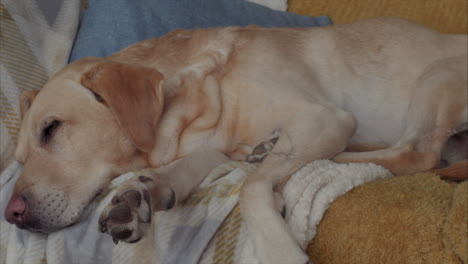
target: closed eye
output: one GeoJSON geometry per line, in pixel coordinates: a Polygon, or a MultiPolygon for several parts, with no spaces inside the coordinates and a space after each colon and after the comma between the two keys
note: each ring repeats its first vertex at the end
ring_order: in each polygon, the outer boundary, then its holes
{"type": "Polygon", "coordinates": [[[60,126],[62,122],[58,120],[52,120],[48,122],[47,121],[42,131],[41,136],[41,143],[46,144],[50,143],[57,130],[60,126]]]}
{"type": "Polygon", "coordinates": [[[105,103],[104,99],[98,94],[93,91],[92,92],[96,100],[101,103],[105,103]]]}

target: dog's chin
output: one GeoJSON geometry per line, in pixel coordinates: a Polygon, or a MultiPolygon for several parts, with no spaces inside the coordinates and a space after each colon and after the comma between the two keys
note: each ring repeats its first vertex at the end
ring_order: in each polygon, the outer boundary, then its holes
{"type": "Polygon", "coordinates": [[[76,212],[73,217],[57,219],[45,217],[43,214],[35,214],[27,211],[27,216],[25,222],[20,226],[17,225],[18,228],[25,229],[32,232],[42,234],[47,234],[67,228],[74,225],[78,224],[86,219],[94,210],[97,206],[98,202],[97,195],[95,195],[87,202],[82,203],[87,205],[80,210],[74,212],[76,212]]]}
{"type": "Polygon", "coordinates": [[[74,219],[70,219],[67,221],[49,221],[39,220],[40,218],[29,217],[29,219],[21,226],[16,226],[22,229],[25,229],[32,232],[42,234],[47,234],[67,228],[80,222],[82,218],[81,219],[81,216],[74,219]]]}
{"type": "Polygon", "coordinates": [[[41,221],[37,218],[29,217],[27,221],[26,220],[22,226],[16,226],[19,228],[27,230],[35,233],[44,234],[48,234],[65,228],[75,224],[79,221],[61,222],[50,221],[44,222],[46,221],[41,221]]]}

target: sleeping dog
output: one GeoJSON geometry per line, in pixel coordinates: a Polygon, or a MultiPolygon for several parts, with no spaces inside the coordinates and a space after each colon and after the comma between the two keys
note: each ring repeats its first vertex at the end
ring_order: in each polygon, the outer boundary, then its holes
{"type": "MultiPolygon", "coordinates": [[[[441,34],[421,26],[395,18],[384,18],[347,25],[304,29],[237,27],[175,31],[161,38],[142,41],[106,58],[85,58],[70,64],[52,78],[39,93],[26,91],[21,98],[22,124],[15,158],[25,165],[5,212],[7,221],[36,232],[47,233],[75,223],[113,178],[123,173],[144,168],[158,168],[190,155],[201,156],[200,148],[218,151],[235,161],[255,158],[254,147],[269,141],[270,153],[244,184],[240,196],[241,212],[246,222],[262,263],[307,263],[307,257],[295,241],[280,214],[282,200],[278,192],[291,174],[309,162],[319,159],[332,159],[337,162],[371,162],[384,166],[395,174],[405,174],[435,169],[441,162],[452,165],[466,158],[466,141],[451,140],[467,129],[467,36],[441,34]]],[[[162,182],[155,173],[149,173],[123,186],[100,218],[100,229],[118,240],[134,242],[142,238],[140,224],[151,220],[152,212],[168,209],[198,183],[188,174],[173,183],[162,182]]],[[[454,176],[466,177],[466,168],[454,176]]]]}

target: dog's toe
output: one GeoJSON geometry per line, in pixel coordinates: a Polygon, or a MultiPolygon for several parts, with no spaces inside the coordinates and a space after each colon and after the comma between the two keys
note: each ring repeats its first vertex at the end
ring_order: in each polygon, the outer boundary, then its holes
{"type": "Polygon", "coordinates": [[[132,221],[133,219],[132,212],[129,206],[125,204],[119,204],[110,211],[108,215],[108,221],[111,221],[115,223],[122,224],[128,223],[132,221]]]}
{"type": "Polygon", "coordinates": [[[107,233],[112,236],[114,242],[123,241],[128,243],[132,243],[136,242],[141,239],[141,233],[140,231],[141,227],[136,216],[132,214],[132,211],[125,205],[120,205],[109,212],[108,218],[105,224],[107,233]]]}
{"type": "Polygon", "coordinates": [[[129,206],[136,208],[140,207],[142,198],[142,196],[139,191],[133,190],[129,190],[122,194],[120,199],[121,199],[126,202],[129,206]]]}
{"type": "Polygon", "coordinates": [[[115,239],[120,240],[124,240],[128,238],[132,235],[132,231],[131,230],[127,230],[125,229],[121,230],[118,228],[116,228],[110,232],[111,236],[115,239]]]}

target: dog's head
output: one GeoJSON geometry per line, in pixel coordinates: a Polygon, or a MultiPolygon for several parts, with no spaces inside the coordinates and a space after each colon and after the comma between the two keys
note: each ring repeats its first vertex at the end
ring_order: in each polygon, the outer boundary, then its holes
{"type": "Polygon", "coordinates": [[[5,211],[6,220],[20,227],[37,232],[48,233],[77,222],[95,198],[108,184],[112,178],[127,171],[140,168],[146,165],[145,154],[154,148],[157,124],[163,108],[163,98],[161,88],[162,75],[155,70],[138,66],[114,62],[105,59],[87,58],[68,65],[48,82],[40,92],[25,92],[21,98],[21,114],[23,119],[15,158],[24,165],[22,173],[15,185],[14,191],[5,211]]]}

